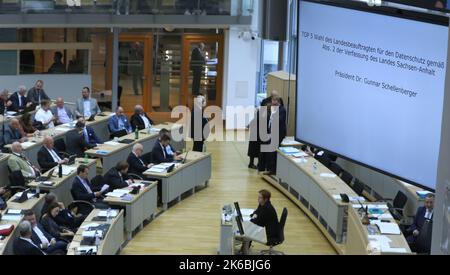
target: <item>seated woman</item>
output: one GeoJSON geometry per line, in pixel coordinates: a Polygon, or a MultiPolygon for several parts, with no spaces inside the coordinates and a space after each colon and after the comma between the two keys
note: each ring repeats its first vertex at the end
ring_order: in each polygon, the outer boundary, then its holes
{"type": "Polygon", "coordinates": [[[258,196],[258,207],[255,212],[251,216],[251,222],[266,229],[267,243],[270,244],[277,241],[279,238],[281,228],[280,227],[279,222],[275,208],[272,205],[270,201],[271,195],[270,191],[264,190],[260,190],[258,196]]]}
{"type": "Polygon", "coordinates": [[[60,240],[69,242],[73,239],[74,233],[70,230],[58,225],[55,219],[59,214],[60,210],[60,205],[56,202],[52,202],[48,207],[46,213],[42,216],[41,221],[41,223],[45,230],[53,237],[58,240],[60,240]]]}
{"type": "Polygon", "coordinates": [[[41,216],[45,215],[48,209],[51,204],[56,203],[60,206],[60,210],[58,215],[54,219],[56,223],[60,226],[69,228],[72,231],[76,231],[87,217],[83,215],[71,212],[72,209],[66,209],[63,203],[58,201],[57,196],[53,193],[48,193],[45,197],[45,201],[41,211],[41,216]]]}
{"type": "Polygon", "coordinates": [[[29,137],[33,136],[34,134],[39,132],[37,128],[34,127],[33,122],[33,118],[31,114],[29,113],[24,113],[26,114],[22,115],[19,122],[20,122],[21,127],[23,130],[27,135],[29,137]]]}

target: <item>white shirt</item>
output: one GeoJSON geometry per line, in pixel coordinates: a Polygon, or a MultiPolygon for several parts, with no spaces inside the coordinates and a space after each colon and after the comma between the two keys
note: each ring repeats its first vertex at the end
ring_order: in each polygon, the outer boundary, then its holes
{"type": "Polygon", "coordinates": [[[427,219],[431,220],[433,215],[433,211],[429,211],[427,208],[425,215],[424,214],[425,219],[427,219]]]}
{"type": "Polygon", "coordinates": [[[164,156],[165,159],[166,157],[166,151],[164,146],[160,143],[160,145],[162,149],[164,156]]]}
{"type": "Polygon", "coordinates": [[[67,113],[65,108],[57,108],[57,114],[59,121],[63,124],[69,123],[73,121],[69,118],[69,117],[67,113]]]}
{"type": "Polygon", "coordinates": [[[140,115],[140,116],[144,122],[145,126],[146,129],[151,128],[152,125],[151,124],[148,118],[144,115],[140,115]]]}
{"type": "Polygon", "coordinates": [[[91,104],[90,99],[83,99],[84,109],[84,117],[90,117],[91,115],[91,104]]]}
{"type": "Polygon", "coordinates": [[[42,232],[38,227],[39,226],[35,226],[33,229],[33,230],[37,235],[41,241],[42,245],[48,245],[50,244],[50,240],[48,240],[42,232]]]}
{"type": "Polygon", "coordinates": [[[61,159],[58,155],[53,149],[51,150],[47,148],[46,148],[48,152],[49,152],[52,157],[54,161],[54,162],[58,162],[62,160],[61,159]]]}
{"type": "Polygon", "coordinates": [[[51,111],[49,110],[45,111],[45,110],[41,108],[36,112],[35,116],[35,120],[40,122],[44,124],[47,124],[49,121],[48,128],[54,128],[55,126],[52,120],[53,119],[53,115],[51,111]]]}

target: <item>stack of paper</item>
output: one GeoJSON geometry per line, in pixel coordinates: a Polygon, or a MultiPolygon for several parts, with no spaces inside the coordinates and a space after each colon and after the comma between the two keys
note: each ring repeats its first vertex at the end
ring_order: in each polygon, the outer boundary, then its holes
{"type": "Polygon", "coordinates": [[[299,153],[295,153],[291,155],[296,158],[306,157],[310,156],[308,154],[302,151],[297,152],[299,153]]]}
{"type": "MultiPolygon", "coordinates": [[[[101,212],[100,210],[97,216],[100,217],[107,217],[108,215],[107,210],[102,210],[101,212]]],[[[110,210],[109,216],[112,217],[116,217],[118,215],[118,211],[116,210],[110,210]]]]}
{"type": "Polygon", "coordinates": [[[90,231],[85,231],[82,233],[82,237],[86,238],[90,238],[97,237],[102,238],[103,236],[103,231],[99,230],[92,230],[90,231]]]}
{"type": "Polygon", "coordinates": [[[295,158],[292,160],[296,163],[301,164],[306,163],[309,161],[305,158],[295,158]]]}
{"type": "Polygon", "coordinates": [[[146,171],[146,173],[164,173],[167,169],[164,167],[158,165],[154,165],[156,166],[153,166],[146,171]]]}
{"type": "Polygon", "coordinates": [[[106,196],[110,197],[119,198],[123,197],[125,195],[130,193],[130,190],[124,189],[117,189],[112,192],[106,194],[106,196]]]}
{"type": "Polygon", "coordinates": [[[7,221],[19,221],[23,218],[22,217],[21,215],[12,215],[6,214],[8,215],[3,215],[2,218],[2,220],[7,221]]]}
{"type": "Polygon", "coordinates": [[[280,149],[283,153],[288,154],[296,154],[300,152],[301,151],[296,148],[292,147],[281,147],[280,149]]]}
{"type": "Polygon", "coordinates": [[[322,173],[321,172],[320,177],[327,178],[336,178],[337,176],[336,174],[328,173],[322,173]]]}
{"type": "Polygon", "coordinates": [[[379,229],[381,234],[392,235],[400,235],[401,233],[399,226],[395,223],[390,223],[382,222],[378,220],[375,220],[371,221],[371,224],[376,225],[379,229]]]}
{"type": "Polygon", "coordinates": [[[34,142],[30,142],[29,141],[21,143],[22,147],[25,149],[31,146],[35,145],[35,143],[34,142]]]}
{"type": "Polygon", "coordinates": [[[104,143],[106,145],[113,146],[117,146],[121,144],[121,143],[113,141],[109,141],[104,143]]]}
{"type": "Polygon", "coordinates": [[[21,215],[22,211],[23,210],[9,209],[8,208],[7,214],[12,215],[21,215]]]}
{"type": "Polygon", "coordinates": [[[77,168],[75,167],[64,165],[62,165],[62,172],[63,176],[66,176],[77,170],[77,168]]]}
{"type": "Polygon", "coordinates": [[[97,247],[95,246],[81,246],[77,248],[78,253],[79,252],[83,252],[85,253],[92,250],[93,253],[97,253],[97,247]]]}
{"type": "Polygon", "coordinates": [[[97,227],[101,225],[97,223],[88,223],[90,224],[86,224],[80,227],[81,229],[86,230],[92,227],[97,227]]]}

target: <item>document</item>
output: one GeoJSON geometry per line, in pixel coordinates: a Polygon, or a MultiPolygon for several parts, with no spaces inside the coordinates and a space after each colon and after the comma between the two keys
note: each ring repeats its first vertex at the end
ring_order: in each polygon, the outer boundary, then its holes
{"type": "Polygon", "coordinates": [[[106,194],[107,197],[118,198],[120,198],[126,194],[121,193],[111,192],[110,192],[106,194]]]}
{"type": "Polygon", "coordinates": [[[63,176],[66,176],[70,174],[75,171],[76,171],[77,168],[75,167],[64,165],[62,165],[62,172],[63,176]]]}
{"type": "MultiPolygon", "coordinates": [[[[101,210],[103,211],[99,211],[98,216],[99,217],[107,217],[107,211],[105,210],[101,210]]],[[[116,217],[118,215],[118,211],[116,210],[110,210],[110,214],[109,212],[110,217],[116,217]]]]}
{"type": "Polygon", "coordinates": [[[113,141],[109,141],[104,143],[106,145],[113,146],[117,146],[121,144],[121,143],[113,141]]]}
{"type": "Polygon", "coordinates": [[[85,231],[82,233],[82,237],[91,238],[97,237],[102,238],[103,238],[103,231],[99,230],[93,230],[89,231],[85,231]]]}
{"type": "Polygon", "coordinates": [[[54,183],[51,181],[45,181],[40,183],[43,185],[48,186],[52,186],[54,183]]]}
{"type": "Polygon", "coordinates": [[[286,154],[295,154],[300,152],[300,150],[296,148],[292,147],[281,147],[280,150],[286,154]]]}
{"type": "Polygon", "coordinates": [[[383,252],[390,253],[407,253],[407,252],[406,248],[397,248],[385,247],[381,247],[381,251],[383,252]]]}
{"type": "Polygon", "coordinates": [[[21,144],[24,149],[25,149],[36,144],[37,143],[27,141],[22,143],[21,144]]]}
{"type": "Polygon", "coordinates": [[[3,215],[2,220],[7,221],[17,221],[17,222],[22,220],[22,215],[10,215],[6,214],[8,215],[3,215]]]}
{"type": "Polygon", "coordinates": [[[164,167],[162,167],[157,165],[155,166],[154,166],[147,170],[146,173],[162,173],[166,172],[167,169],[164,167]]]}
{"type": "Polygon", "coordinates": [[[292,154],[292,156],[296,158],[306,157],[310,156],[308,154],[302,151],[300,151],[300,152],[292,154]]]}
{"type": "Polygon", "coordinates": [[[296,163],[301,164],[307,163],[309,161],[305,158],[295,158],[292,160],[296,163]]]}
{"type": "Polygon", "coordinates": [[[392,235],[400,235],[401,233],[400,229],[396,223],[388,223],[382,222],[378,220],[373,220],[375,221],[371,221],[371,222],[372,225],[376,225],[379,229],[381,234],[392,235]]]}
{"type": "Polygon", "coordinates": [[[337,176],[336,174],[328,173],[322,173],[321,172],[320,177],[327,178],[336,178],[337,176]]]}
{"type": "Polygon", "coordinates": [[[22,212],[22,210],[10,209],[8,209],[7,214],[12,215],[20,215],[22,212]]]}
{"type": "Polygon", "coordinates": [[[255,210],[253,209],[241,209],[241,212],[243,216],[249,216],[254,213],[255,210]]]}
{"type": "Polygon", "coordinates": [[[80,227],[81,229],[86,230],[90,228],[92,228],[100,226],[100,224],[96,223],[91,223],[84,225],[80,227]]]}

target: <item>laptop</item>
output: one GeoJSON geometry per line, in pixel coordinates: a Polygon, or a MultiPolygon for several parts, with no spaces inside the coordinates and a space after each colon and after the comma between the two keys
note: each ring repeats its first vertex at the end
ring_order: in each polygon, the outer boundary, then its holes
{"type": "Polygon", "coordinates": [[[239,234],[242,236],[246,235],[245,234],[243,225],[241,219],[237,216],[235,217],[237,225],[239,230],[239,234]]]}
{"type": "Polygon", "coordinates": [[[237,214],[237,218],[238,216],[242,222],[243,221],[243,217],[241,211],[240,206],[238,202],[234,202],[235,209],[237,214]]]}
{"type": "Polygon", "coordinates": [[[87,120],[87,121],[91,122],[95,121],[95,116],[97,116],[93,114],[93,115],[90,116],[87,120]]]}
{"type": "Polygon", "coordinates": [[[111,138],[115,138],[116,137],[118,138],[128,135],[127,131],[124,129],[122,130],[121,130],[112,134],[111,133],[111,138]]]}
{"type": "Polygon", "coordinates": [[[77,155],[71,155],[69,158],[69,160],[67,164],[67,165],[71,165],[75,164],[75,161],[77,157],[77,155]]]}
{"type": "Polygon", "coordinates": [[[119,143],[126,144],[131,144],[135,142],[135,140],[129,139],[126,139],[119,141],[119,143]]]}
{"type": "Polygon", "coordinates": [[[31,189],[26,189],[28,190],[23,191],[20,197],[17,198],[13,200],[13,202],[18,203],[22,203],[28,200],[28,194],[30,190],[31,189]]]}
{"type": "Polygon", "coordinates": [[[175,168],[175,164],[173,164],[167,169],[167,173],[171,173],[174,169],[175,168]]]}
{"type": "Polygon", "coordinates": [[[57,168],[52,168],[54,169],[51,169],[47,176],[40,176],[36,178],[36,181],[41,182],[50,180],[52,178],[53,174],[56,169],[57,168]]]}

